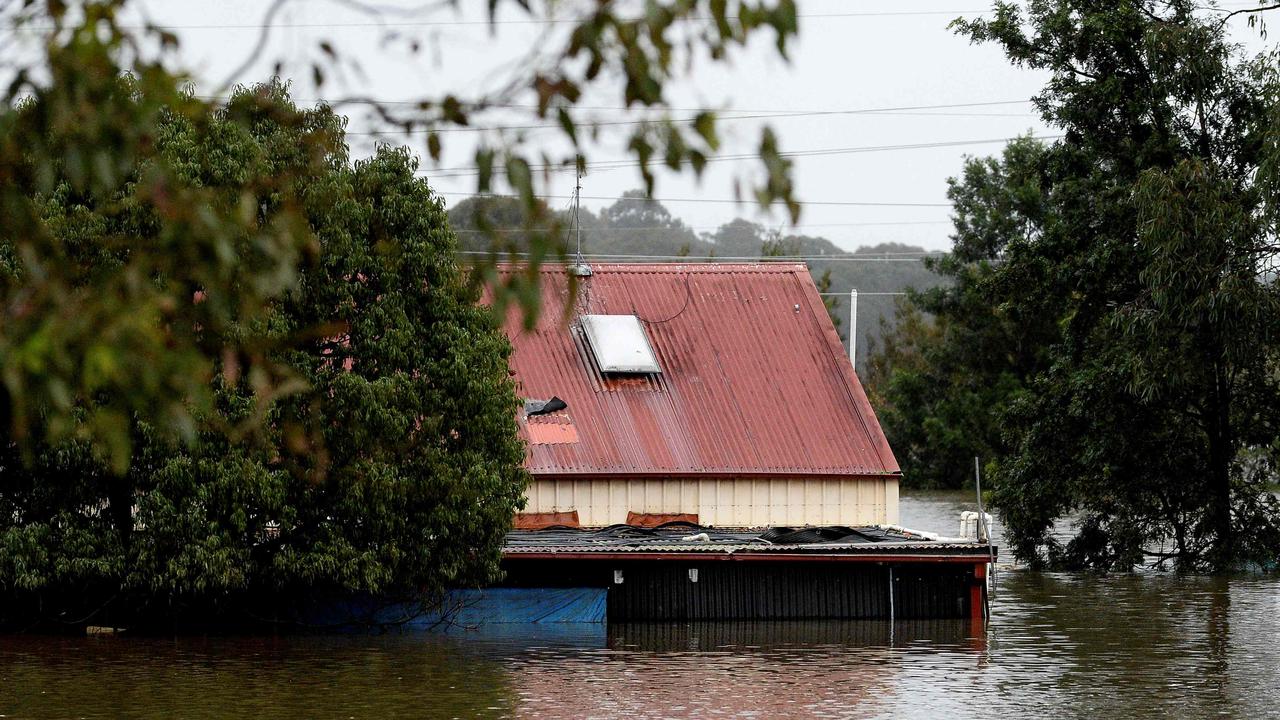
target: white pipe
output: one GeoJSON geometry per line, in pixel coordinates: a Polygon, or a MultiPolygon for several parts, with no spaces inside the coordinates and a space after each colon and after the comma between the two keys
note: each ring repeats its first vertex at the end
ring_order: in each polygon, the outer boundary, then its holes
{"type": "Polygon", "coordinates": [[[894,579],[893,566],[889,566],[888,570],[889,580],[889,608],[890,630],[890,645],[892,645],[893,624],[895,620],[894,597],[894,579]]]}
{"type": "Polygon", "coordinates": [[[850,291],[850,319],[849,342],[849,357],[856,374],[856,354],[857,332],[857,320],[858,292],[855,288],[850,291]]]}
{"type": "Polygon", "coordinates": [[[882,529],[906,534],[917,535],[929,541],[933,541],[945,543],[971,543],[976,541],[967,538],[944,536],[936,533],[908,528],[898,525],[884,524],[874,526],[882,529]]]}

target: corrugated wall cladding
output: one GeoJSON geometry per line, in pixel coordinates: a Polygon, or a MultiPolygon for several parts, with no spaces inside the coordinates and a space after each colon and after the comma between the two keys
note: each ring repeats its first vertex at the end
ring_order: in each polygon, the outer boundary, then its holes
{"type": "Polygon", "coordinates": [[[659,621],[814,619],[862,619],[890,617],[890,569],[893,583],[893,617],[903,620],[969,617],[973,576],[972,566],[946,563],[889,565],[855,563],[723,562],[624,561],[570,565],[553,561],[507,563],[508,584],[544,583],[548,577],[584,587],[608,586],[608,618],[610,622],[659,621]],[[615,583],[614,571],[621,571],[623,583],[615,583]],[[697,570],[697,581],[691,580],[690,571],[697,570]]]}
{"type": "Polygon", "coordinates": [[[643,477],[637,478],[582,479],[556,476],[535,479],[526,491],[526,513],[552,513],[571,510],[579,513],[580,524],[591,528],[626,522],[629,513],[690,513],[698,515],[700,524],[719,527],[763,527],[785,525],[857,525],[898,524],[898,483],[895,477],[795,477],[676,479],[643,477]]]}
{"type": "Polygon", "coordinates": [[[802,263],[755,264],[596,264],[591,277],[581,279],[574,307],[566,313],[570,295],[563,267],[543,267],[541,275],[542,311],[535,330],[524,332],[514,309],[505,326],[515,348],[511,363],[523,398],[559,397],[569,404],[560,421],[572,423],[579,437],[576,443],[531,443],[528,467],[536,476],[739,475],[883,475],[900,471],[809,274],[802,263]],[[618,377],[599,373],[576,318],[584,314],[635,314],[640,318],[662,369],[660,374],[618,377]]]}

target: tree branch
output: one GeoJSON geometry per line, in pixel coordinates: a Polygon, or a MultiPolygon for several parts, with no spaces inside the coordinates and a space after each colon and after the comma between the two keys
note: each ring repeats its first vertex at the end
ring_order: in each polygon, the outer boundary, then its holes
{"type": "Polygon", "coordinates": [[[1100,75],[1093,74],[1080,69],[1073,64],[1067,63],[1067,66],[1072,73],[1097,81],[1101,79],[1100,75]]]}
{"type": "Polygon", "coordinates": [[[272,29],[271,24],[274,19],[287,3],[289,0],[275,0],[265,14],[257,40],[252,50],[240,65],[233,70],[222,84],[213,94],[221,95],[234,85],[237,79],[252,66],[261,55],[266,45],[272,29]]]}
{"type": "Polygon", "coordinates": [[[1221,18],[1218,24],[1219,29],[1224,26],[1229,19],[1237,15],[1259,13],[1272,10],[1280,9],[1280,3],[1276,3],[1268,6],[1262,6],[1254,8],[1247,8],[1235,10],[1228,13],[1221,18]]]}

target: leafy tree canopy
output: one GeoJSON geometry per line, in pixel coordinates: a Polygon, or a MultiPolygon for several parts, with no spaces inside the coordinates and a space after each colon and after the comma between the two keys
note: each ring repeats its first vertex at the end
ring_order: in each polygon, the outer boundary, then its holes
{"type": "Polygon", "coordinates": [[[908,322],[882,357],[876,388],[894,435],[908,438],[907,474],[920,469],[932,483],[957,484],[967,455],[984,454],[996,480],[995,495],[1015,554],[1029,562],[1125,569],[1153,559],[1186,567],[1226,568],[1242,560],[1272,561],[1280,551],[1280,508],[1262,482],[1273,475],[1277,430],[1277,351],[1280,291],[1275,282],[1276,159],[1277,75],[1274,57],[1246,58],[1226,40],[1222,22],[1189,2],[1034,0],[1024,7],[999,2],[991,18],[956,23],[973,41],[999,44],[1013,63],[1047,72],[1050,80],[1035,101],[1045,119],[1064,133],[1056,142],[1018,141],[998,159],[972,160],[950,189],[955,206],[955,252],[935,268],[956,281],[954,287],[917,296],[905,313],[932,312],[937,322],[908,322]],[[1076,533],[1064,544],[1054,533],[1055,521],[1072,517],[1076,533]],[[937,448],[937,457],[911,464],[937,448]]]}
{"type": "MultiPolygon", "coordinates": [[[[241,610],[268,596],[289,612],[300,599],[333,593],[420,594],[495,578],[501,542],[524,489],[523,450],[515,429],[516,398],[506,362],[510,347],[455,259],[456,244],[441,201],[415,173],[417,164],[404,149],[382,148],[371,159],[350,162],[342,142],[342,120],[327,109],[298,110],[279,84],[240,90],[212,117],[159,112],[151,157],[125,169],[115,193],[87,196],[60,184],[38,199],[51,242],[63,247],[101,247],[109,237],[129,238],[131,248],[160,242],[165,226],[150,207],[135,207],[135,192],[154,165],[169,167],[183,187],[199,187],[210,204],[235,204],[255,178],[289,177],[314,259],[298,270],[293,287],[226,331],[264,349],[264,358],[298,383],[289,393],[266,400],[234,354],[227,354],[203,377],[210,401],[192,413],[194,439],[183,442],[104,392],[97,406],[76,408],[78,420],[103,407],[126,416],[133,460],[123,474],[99,461],[88,440],[43,441],[24,463],[16,444],[5,444],[0,466],[0,616],[77,619],[118,607],[157,619],[189,607],[241,610]],[[257,416],[255,436],[233,438],[226,430],[257,416]]],[[[118,252],[78,256],[79,290],[120,265],[118,252]]],[[[204,307],[222,301],[213,292],[186,299],[171,323],[203,319],[204,307]]],[[[244,211],[262,218],[271,209],[253,205],[244,211]]]]}
{"type": "MultiPolygon", "coordinates": [[[[229,143],[268,116],[274,122],[304,127],[309,115],[273,107],[229,111],[180,91],[191,79],[169,69],[182,66],[176,35],[148,23],[137,2],[126,0],[5,2],[0,42],[24,48],[0,73],[0,318],[0,429],[30,456],[45,441],[82,440],[118,474],[125,473],[133,455],[133,418],[149,423],[157,433],[192,443],[199,432],[194,417],[212,408],[211,380],[218,367],[236,367],[252,384],[259,407],[305,386],[255,334],[238,331],[265,321],[266,308],[294,290],[318,250],[298,185],[332,157],[334,127],[309,127],[290,157],[307,163],[281,165],[250,157],[209,177],[197,176],[187,160],[155,151],[175,115],[200,128],[218,126],[229,143]]],[[[571,7],[557,1],[495,0],[486,4],[490,19],[511,11],[556,30],[496,88],[471,97],[427,91],[416,102],[391,104],[359,96],[334,97],[333,107],[359,107],[418,142],[422,156],[440,161],[448,128],[467,127],[479,140],[473,160],[478,192],[510,191],[534,227],[547,225],[539,195],[556,168],[588,167],[598,129],[578,103],[585,94],[644,112],[623,143],[648,191],[657,165],[698,174],[719,145],[715,110],[675,118],[668,110],[668,83],[695,62],[722,63],[758,35],[769,34],[781,56],[798,28],[793,0],[670,0],[648,3],[640,14],[624,3],[601,2],[571,7]],[[524,114],[559,138],[535,145],[511,116],[524,114]]],[[[278,59],[279,71],[303,69],[326,94],[341,95],[360,66],[334,38],[319,38],[298,63],[278,59]]],[[[763,131],[759,145],[763,168],[747,197],[765,205],[779,201],[797,215],[787,163],[771,131],[763,131]]],[[[515,301],[529,314],[536,312],[536,268],[506,284],[497,282],[495,253],[471,257],[473,284],[490,283],[498,309],[515,301]]],[[[263,56],[274,23],[291,0],[264,3],[259,39],[222,88],[200,88],[220,96],[263,56]]],[[[560,252],[550,233],[535,234],[531,266],[560,252]]],[[[348,7],[380,17],[406,11],[362,2],[348,7]]],[[[231,438],[257,431],[261,410],[228,432],[231,438]]],[[[446,1],[408,9],[412,13],[448,12],[459,4],[446,1]]],[[[428,52],[433,41],[406,43],[412,52],[428,52]]],[[[395,23],[388,23],[386,42],[397,42],[395,23]]],[[[502,250],[501,236],[492,236],[491,249],[502,250]]]]}

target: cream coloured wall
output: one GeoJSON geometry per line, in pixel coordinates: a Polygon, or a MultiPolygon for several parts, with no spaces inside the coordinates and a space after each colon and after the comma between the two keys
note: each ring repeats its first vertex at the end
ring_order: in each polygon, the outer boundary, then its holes
{"type": "Polygon", "coordinates": [[[649,513],[696,513],[702,525],[728,527],[759,527],[785,525],[866,525],[898,523],[898,481],[896,477],[834,479],[621,479],[597,480],[535,479],[526,492],[525,513],[577,511],[582,526],[602,526],[625,522],[628,512],[649,513]]]}

